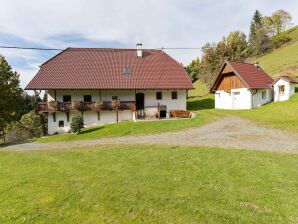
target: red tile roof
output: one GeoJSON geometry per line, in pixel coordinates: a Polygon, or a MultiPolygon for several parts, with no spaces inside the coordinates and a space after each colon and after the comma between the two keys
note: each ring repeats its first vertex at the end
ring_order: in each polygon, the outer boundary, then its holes
{"type": "Polygon", "coordinates": [[[183,66],[165,53],[159,50],[153,50],[143,49],[143,58],[138,58],[136,54],[136,49],[111,49],[89,48],[68,48],[55,56],[43,64],[37,74],[26,87],[26,89],[40,89],[44,90],[49,89],[188,89],[192,88],[192,84],[183,66]],[[128,75],[124,74],[124,68],[129,68],[132,73],[128,75]]]}
{"type": "Polygon", "coordinates": [[[292,83],[296,84],[298,82],[291,77],[289,76],[281,76],[277,78],[272,84],[273,86],[278,80],[282,79],[290,83],[292,83]]]}
{"type": "Polygon", "coordinates": [[[273,80],[268,74],[259,67],[258,67],[253,64],[245,63],[241,62],[225,61],[211,89],[213,91],[220,77],[225,66],[226,65],[230,66],[234,73],[237,75],[247,88],[254,89],[271,88],[271,83],[272,85],[273,80]]]}

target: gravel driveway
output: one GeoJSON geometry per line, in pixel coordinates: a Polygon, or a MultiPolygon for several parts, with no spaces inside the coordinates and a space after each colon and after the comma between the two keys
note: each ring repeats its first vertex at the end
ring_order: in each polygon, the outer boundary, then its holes
{"type": "Polygon", "coordinates": [[[263,127],[252,122],[235,116],[230,116],[215,120],[211,123],[199,128],[188,129],[176,132],[170,132],[159,134],[154,134],[139,136],[129,136],[106,138],[95,140],[84,140],[69,142],[45,143],[27,143],[5,147],[4,150],[36,150],[61,149],[94,146],[104,144],[159,144],[185,146],[211,146],[225,148],[249,149],[254,150],[278,151],[292,153],[298,153],[298,135],[290,133],[285,131],[263,127]]]}

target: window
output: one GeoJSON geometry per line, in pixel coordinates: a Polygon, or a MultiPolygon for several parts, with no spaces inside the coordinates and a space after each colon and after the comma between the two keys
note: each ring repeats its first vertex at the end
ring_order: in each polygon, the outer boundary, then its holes
{"type": "Polygon", "coordinates": [[[71,102],[71,95],[64,95],[63,98],[63,102],[71,102]]]}
{"type": "Polygon", "coordinates": [[[118,96],[112,96],[112,100],[118,100],[118,96]]]}
{"type": "Polygon", "coordinates": [[[279,89],[280,95],[284,95],[285,91],[285,86],[283,85],[278,87],[280,88],[279,89]]]}
{"type": "Polygon", "coordinates": [[[156,92],[156,99],[158,100],[162,100],[162,92],[156,92]]]}
{"type": "Polygon", "coordinates": [[[92,102],[92,98],[91,95],[84,95],[84,102],[92,102]]]}
{"type": "Polygon", "coordinates": [[[61,120],[59,122],[59,127],[64,127],[64,122],[65,121],[61,120]]]}
{"type": "Polygon", "coordinates": [[[266,98],[266,91],[262,91],[262,99],[265,100],[266,98]]]}
{"type": "Polygon", "coordinates": [[[125,68],[124,69],[124,75],[130,75],[131,73],[131,69],[127,67],[125,68]]]}
{"type": "Polygon", "coordinates": [[[172,99],[177,99],[178,98],[177,91],[172,91],[171,96],[172,94],[172,99]]]}

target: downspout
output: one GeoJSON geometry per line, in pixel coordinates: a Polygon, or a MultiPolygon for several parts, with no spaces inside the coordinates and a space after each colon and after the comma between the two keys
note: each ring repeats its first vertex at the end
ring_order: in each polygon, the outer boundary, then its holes
{"type": "Polygon", "coordinates": [[[257,91],[256,89],[252,89],[251,90],[252,95],[251,102],[251,106],[252,110],[254,107],[253,106],[254,104],[252,103],[254,103],[253,99],[254,95],[258,92],[257,91]],[[253,90],[254,90],[256,91],[254,92],[253,90]]]}

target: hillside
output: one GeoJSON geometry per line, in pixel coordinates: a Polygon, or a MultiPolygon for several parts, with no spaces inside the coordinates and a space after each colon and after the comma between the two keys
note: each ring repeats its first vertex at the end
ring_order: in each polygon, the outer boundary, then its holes
{"type": "Polygon", "coordinates": [[[249,62],[259,62],[262,68],[268,73],[272,76],[275,77],[279,75],[289,75],[298,78],[298,26],[296,26],[288,30],[288,32],[291,38],[291,41],[283,46],[261,57],[249,60],[251,61],[249,62]]]}

